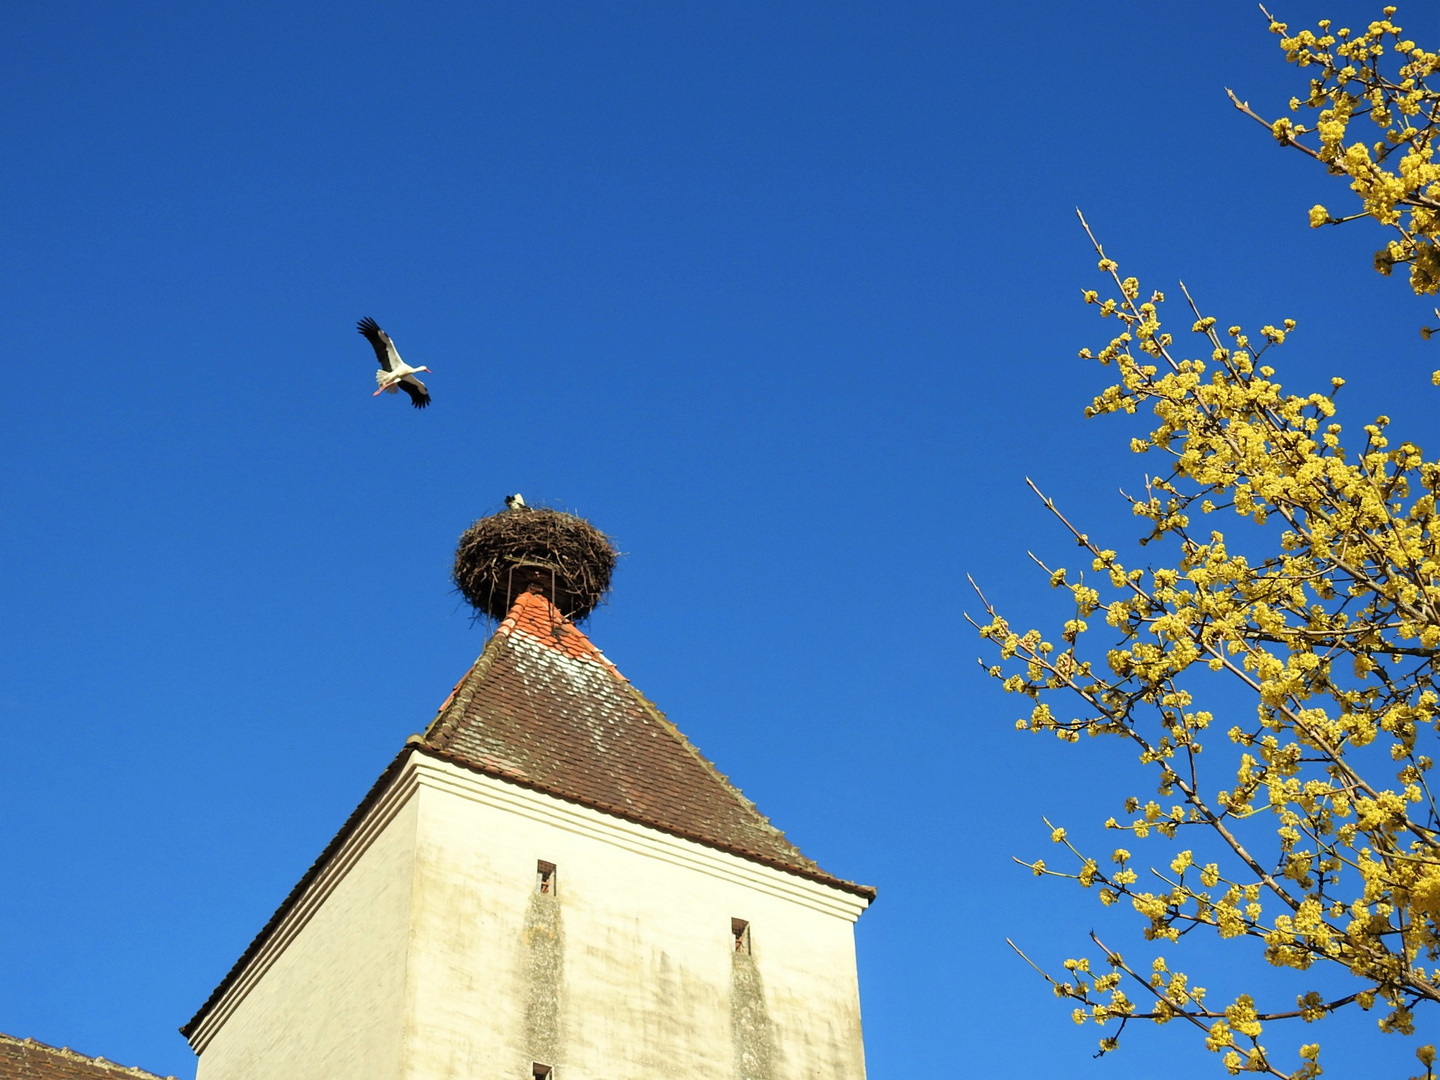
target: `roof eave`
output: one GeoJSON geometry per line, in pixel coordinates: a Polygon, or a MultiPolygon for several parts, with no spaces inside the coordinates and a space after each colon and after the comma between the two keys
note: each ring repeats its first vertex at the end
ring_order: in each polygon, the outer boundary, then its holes
{"type": "Polygon", "coordinates": [[[641,815],[566,792],[531,780],[512,771],[472,761],[462,756],[422,744],[414,745],[416,752],[467,770],[544,794],[615,817],[777,870],[860,897],[868,904],[873,903],[879,894],[876,888],[841,879],[817,869],[809,870],[787,864],[780,860],[680,829],[661,825],[641,815]]]}

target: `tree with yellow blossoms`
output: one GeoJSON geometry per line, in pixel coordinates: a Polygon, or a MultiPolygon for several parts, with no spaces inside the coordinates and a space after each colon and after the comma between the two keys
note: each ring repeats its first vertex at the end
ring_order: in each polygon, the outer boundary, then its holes
{"type": "MultiPolygon", "coordinates": [[[[1440,465],[1378,417],[1347,441],[1337,417],[1338,378],[1322,391],[1290,393],[1278,382],[1274,355],[1296,326],[1287,320],[1252,333],[1218,322],[1181,289],[1185,346],[1173,338],[1163,296],[1123,273],[1096,242],[1104,285],[1083,298],[1116,326],[1105,345],[1079,354],[1115,371],[1117,380],[1095,397],[1086,415],[1151,414],[1131,448],[1157,462],[1142,491],[1129,498],[1151,565],[1131,567],[1044,500],[1086,555],[1082,572],[1038,563],[1074,609],[1055,635],[1016,630],[984,596],[979,630],[1000,654],[987,671],[1029,702],[1018,728],[1076,743],[1082,735],[1122,739],[1153,774],[1154,796],[1128,798],[1106,826],[1130,836],[1111,852],[1091,852],[1054,827],[1062,859],[1026,862],[1037,874],[1072,879],[1106,905],[1126,905],[1139,916],[1152,954],[1137,962],[1092,934],[1093,948],[1047,978],[1078,1021],[1109,1025],[1100,1052],[1111,1050],[1127,1024],[1143,1020],[1184,1025],[1234,1073],[1310,1079],[1323,1071],[1313,1024],[1343,1010],[1370,1011],[1383,1032],[1413,1037],[1421,1011],[1440,1016],[1440,814],[1430,782],[1440,724],[1440,465]],[[1192,933],[1315,983],[1285,1000],[1214,999],[1163,952],[1192,933]],[[1228,711],[1236,687],[1252,705],[1228,711]]],[[[1376,258],[1382,273],[1406,263],[1416,293],[1440,292],[1440,167],[1432,160],[1440,116],[1440,56],[1406,39],[1388,7],[1369,28],[1293,32],[1271,18],[1287,60],[1313,75],[1308,93],[1289,106],[1316,114],[1313,123],[1264,119],[1236,98],[1237,106],[1348,183],[1360,200],[1354,214],[1310,211],[1315,227],[1371,216],[1396,234],[1376,258]],[[1351,135],[1366,120],[1380,130],[1372,145],[1351,135]]],[[[1424,1077],[1433,1078],[1434,1048],[1416,1049],[1424,1077]]]]}

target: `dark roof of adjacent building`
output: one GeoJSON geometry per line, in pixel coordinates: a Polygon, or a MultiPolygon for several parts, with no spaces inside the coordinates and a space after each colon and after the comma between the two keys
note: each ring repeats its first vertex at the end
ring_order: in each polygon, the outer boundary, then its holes
{"type": "Polygon", "coordinates": [[[65,1048],[56,1048],[29,1038],[20,1039],[0,1033],[0,1080],[129,1080],[174,1080],[134,1067],[121,1066],[102,1057],[89,1057],[65,1048]]]}
{"type": "Polygon", "coordinates": [[[522,595],[487,643],[480,657],[444,702],[424,736],[412,736],[200,1009],[180,1030],[188,1039],[382,794],[411,753],[419,753],[726,852],[873,901],[877,890],[830,875],[805,856],[649,702],[585,636],[537,590],[522,595]]]}

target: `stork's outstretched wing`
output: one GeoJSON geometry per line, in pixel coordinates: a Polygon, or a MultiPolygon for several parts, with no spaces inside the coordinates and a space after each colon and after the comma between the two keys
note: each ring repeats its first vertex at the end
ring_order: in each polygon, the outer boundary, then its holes
{"type": "Polygon", "coordinates": [[[424,384],[412,375],[406,375],[399,383],[400,388],[409,395],[415,408],[424,408],[429,405],[431,399],[424,384]]]}
{"type": "Polygon", "coordinates": [[[357,331],[368,340],[376,353],[379,364],[385,371],[390,371],[403,362],[388,334],[371,318],[367,316],[357,323],[357,331]]]}

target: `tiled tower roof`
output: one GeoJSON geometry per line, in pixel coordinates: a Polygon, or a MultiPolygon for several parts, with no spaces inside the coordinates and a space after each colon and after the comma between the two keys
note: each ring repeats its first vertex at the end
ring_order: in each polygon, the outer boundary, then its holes
{"type": "Polygon", "coordinates": [[[830,877],[799,851],[607,660],[600,651],[537,590],[521,595],[473,667],[445,703],[422,740],[423,749],[457,764],[869,897],[873,890],[830,877]]]}

